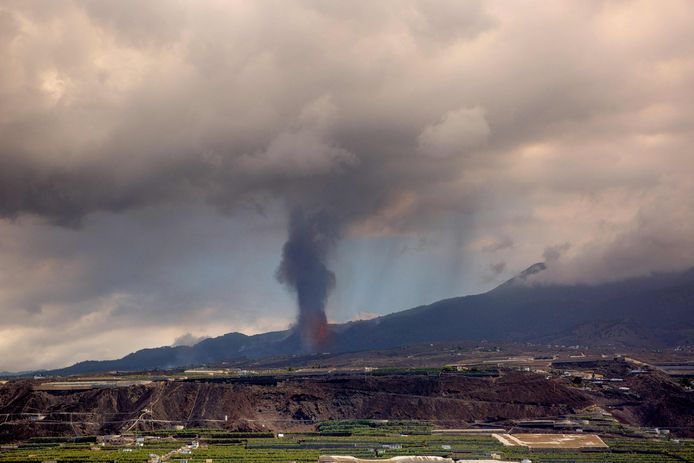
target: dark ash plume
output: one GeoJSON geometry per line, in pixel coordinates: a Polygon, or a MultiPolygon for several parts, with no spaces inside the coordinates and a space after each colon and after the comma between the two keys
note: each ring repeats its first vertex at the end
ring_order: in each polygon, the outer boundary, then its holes
{"type": "Polygon", "coordinates": [[[338,225],[324,212],[307,212],[300,208],[296,208],[291,211],[288,229],[289,237],[283,248],[283,257],[277,271],[277,279],[296,293],[298,306],[297,330],[305,344],[310,348],[318,346],[325,342],[328,332],[327,320],[325,308],[329,293],[334,288],[336,280],[335,275],[327,266],[326,261],[338,238],[338,225]]]}

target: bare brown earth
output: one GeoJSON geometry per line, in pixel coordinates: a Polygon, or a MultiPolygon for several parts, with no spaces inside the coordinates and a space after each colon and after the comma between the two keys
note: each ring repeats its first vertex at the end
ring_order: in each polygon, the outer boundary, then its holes
{"type": "Polygon", "coordinates": [[[624,374],[627,366],[620,366],[611,368],[623,374],[625,379],[624,386],[630,389],[629,393],[621,396],[613,393],[603,392],[597,399],[604,404],[609,404],[612,409],[612,414],[624,422],[645,426],[667,428],[678,434],[694,436],[694,392],[687,392],[677,381],[658,371],[651,371],[647,374],[637,375],[624,374]]]}
{"type": "Polygon", "coordinates": [[[607,448],[607,446],[599,436],[592,434],[544,434],[522,433],[513,435],[506,435],[506,441],[516,442],[520,445],[530,448],[544,449],[555,448],[570,449],[593,448],[607,448]]]}
{"type": "Polygon", "coordinates": [[[475,423],[509,424],[516,420],[555,418],[576,413],[594,404],[609,412],[623,424],[667,428],[680,435],[691,435],[694,428],[694,393],[687,391],[679,382],[656,370],[641,374],[629,374],[633,366],[625,361],[608,361],[586,362],[577,368],[623,379],[620,383],[598,385],[587,382],[576,384],[556,371],[548,375],[502,369],[500,377],[469,377],[454,373],[405,375],[326,374],[321,376],[275,376],[228,379],[221,378],[181,381],[154,381],[150,384],[82,391],[47,391],[33,389],[39,382],[32,380],[14,380],[0,387],[0,440],[19,440],[35,436],[67,436],[118,433],[130,429],[147,429],[170,428],[174,426],[220,428],[234,431],[311,429],[316,421],[342,419],[382,419],[429,420],[441,427],[465,427],[475,423]],[[620,391],[619,387],[629,387],[629,392],[620,391]]]}
{"type": "Polygon", "coordinates": [[[11,422],[0,426],[0,436],[6,440],[32,436],[51,435],[99,434],[119,432],[130,427],[135,419],[142,417],[134,428],[168,427],[180,423],[190,427],[219,427],[235,430],[284,429],[311,425],[315,420],[348,419],[409,419],[432,420],[443,425],[461,425],[479,420],[500,420],[557,416],[585,407],[592,402],[583,393],[538,375],[513,372],[497,378],[470,378],[457,375],[364,377],[360,376],[285,379],[276,383],[250,384],[215,382],[155,382],[149,385],[62,393],[32,390],[31,381],[10,382],[0,389],[0,413],[9,414],[11,422]],[[39,412],[46,416],[40,422],[16,414],[39,412]]]}

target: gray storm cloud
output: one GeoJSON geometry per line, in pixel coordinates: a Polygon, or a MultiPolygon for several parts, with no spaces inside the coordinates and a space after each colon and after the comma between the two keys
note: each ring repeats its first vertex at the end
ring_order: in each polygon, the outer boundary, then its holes
{"type": "MultiPolygon", "coordinates": [[[[413,270],[409,278],[445,280],[451,297],[460,289],[460,260],[480,269],[474,281],[498,281],[542,258],[543,252],[563,242],[544,278],[565,282],[596,282],[655,271],[679,269],[694,265],[694,186],[692,89],[694,85],[694,15],[687,1],[639,2],[555,3],[538,10],[523,2],[463,1],[242,2],[133,0],[115,2],[10,0],[0,3],[0,217],[0,260],[0,310],[16,331],[38,337],[68,314],[80,314],[84,334],[128,316],[183,323],[190,312],[249,304],[255,297],[234,300],[223,288],[174,284],[170,281],[187,272],[214,280],[215,249],[227,243],[207,229],[244,230],[244,247],[256,232],[266,244],[287,231],[280,222],[287,217],[290,226],[278,275],[311,310],[321,313],[334,280],[328,263],[333,263],[339,292],[338,240],[410,239],[436,243],[441,272],[413,270]],[[274,228],[259,234],[254,210],[274,228]],[[225,217],[247,224],[247,228],[224,228],[225,217]],[[310,275],[322,284],[314,287],[304,281],[310,275]],[[101,307],[98,317],[89,307],[101,307]]],[[[181,327],[170,339],[190,331],[181,327]]]]}

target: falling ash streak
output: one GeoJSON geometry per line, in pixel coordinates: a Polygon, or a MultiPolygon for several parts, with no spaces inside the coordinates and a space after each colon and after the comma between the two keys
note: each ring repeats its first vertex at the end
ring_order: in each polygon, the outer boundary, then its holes
{"type": "Polygon", "coordinates": [[[295,208],[290,214],[288,230],[288,239],[283,248],[282,260],[276,274],[278,280],[293,290],[296,294],[298,306],[297,330],[307,348],[318,347],[326,342],[328,334],[328,328],[325,308],[328,296],[336,282],[335,274],[327,267],[326,261],[338,238],[338,226],[327,214],[321,212],[307,213],[302,208],[295,208]]]}

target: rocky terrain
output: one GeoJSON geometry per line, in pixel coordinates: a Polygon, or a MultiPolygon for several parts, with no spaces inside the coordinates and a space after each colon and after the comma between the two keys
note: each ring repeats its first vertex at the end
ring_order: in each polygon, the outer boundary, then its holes
{"type": "Polygon", "coordinates": [[[11,382],[0,389],[0,414],[15,414],[40,411],[45,417],[41,421],[15,416],[15,424],[0,427],[5,439],[39,435],[99,434],[117,432],[130,427],[138,417],[143,417],[134,427],[164,426],[181,423],[188,427],[221,427],[234,430],[281,429],[311,424],[315,420],[370,418],[381,419],[414,419],[431,420],[446,425],[460,425],[478,420],[501,420],[561,415],[589,405],[591,400],[583,394],[537,375],[515,373],[496,378],[470,378],[457,375],[360,377],[356,376],[287,379],[280,381],[261,381],[265,384],[200,381],[155,382],[147,385],[73,392],[35,391],[31,381],[11,382]]]}
{"type": "Polygon", "coordinates": [[[338,375],[186,380],[182,381],[154,381],[150,384],[82,391],[52,391],[34,390],[38,382],[31,380],[12,381],[0,387],[0,413],[5,421],[0,428],[0,439],[16,440],[32,436],[62,435],[67,436],[112,433],[133,429],[170,428],[174,426],[220,428],[231,430],[271,430],[310,429],[315,421],[342,419],[386,419],[429,420],[442,427],[467,426],[474,423],[510,423],[514,420],[550,418],[576,413],[593,405],[607,409],[624,424],[668,427],[687,435],[694,427],[694,396],[675,381],[658,372],[628,376],[626,363],[606,362],[590,367],[607,375],[621,375],[626,378],[622,385],[631,389],[628,394],[616,392],[615,388],[602,389],[579,386],[561,377],[514,371],[503,371],[499,377],[469,377],[454,373],[374,376],[352,374],[338,375]]]}

